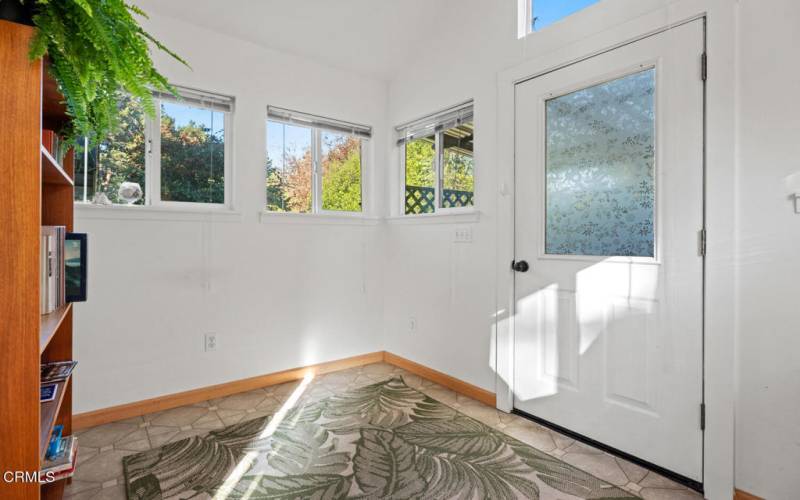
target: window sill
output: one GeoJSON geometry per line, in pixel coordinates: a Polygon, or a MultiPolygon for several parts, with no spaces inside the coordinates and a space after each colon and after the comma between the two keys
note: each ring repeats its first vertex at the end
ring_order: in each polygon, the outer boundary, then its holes
{"type": "Polygon", "coordinates": [[[438,213],[428,214],[406,215],[388,217],[385,219],[387,224],[394,225],[438,224],[477,223],[480,219],[480,212],[475,210],[469,210],[461,212],[438,213]]]}
{"type": "Polygon", "coordinates": [[[74,203],[76,218],[83,219],[136,220],[192,221],[235,222],[239,222],[243,219],[241,213],[226,207],[185,207],[139,206],[115,205],[98,205],[86,203],[74,203]]]}
{"type": "Polygon", "coordinates": [[[377,225],[381,222],[379,218],[365,216],[361,214],[346,215],[330,214],[319,214],[276,212],[261,211],[260,216],[260,220],[262,224],[301,224],[324,225],[339,225],[372,226],[377,225]]]}

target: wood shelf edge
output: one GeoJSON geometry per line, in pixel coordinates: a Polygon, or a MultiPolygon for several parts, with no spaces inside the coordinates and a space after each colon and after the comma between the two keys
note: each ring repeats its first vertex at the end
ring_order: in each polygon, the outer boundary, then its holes
{"type": "Polygon", "coordinates": [[[72,306],[72,303],[68,303],[49,314],[40,315],[40,355],[44,352],[50,342],[57,332],[63,321],[66,317],[72,306]]]}
{"type": "Polygon", "coordinates": [[[42,182],[45,184],[56,184],[74,186],[74,181],[66,172],[60,164],[54,158],[44,145],[41,145],[42,167],[42,182]]]}

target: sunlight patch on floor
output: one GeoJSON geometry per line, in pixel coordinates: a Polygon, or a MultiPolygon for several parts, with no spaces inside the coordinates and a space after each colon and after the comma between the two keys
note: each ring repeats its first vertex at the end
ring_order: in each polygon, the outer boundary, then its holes
{"type": "MultiPolygon", "coordinates": [[[[295,406],[302,395],[314,377],[314,373],[308,373],[280,409],[278,410],[259,436],[258,439],[263,439],[272,435],[291,409],[295,406]]],[[[235,487],[244,475],[252,466],[258,456],[258,452],[250,451],[240,461],[226,479],[213,498],[216,500],[225,500],[233,491],[235,487]]],[[[259,483],[258,479],[251,481],[249,489],[241,496],[241,500],[248,500],[259,483]]]]}

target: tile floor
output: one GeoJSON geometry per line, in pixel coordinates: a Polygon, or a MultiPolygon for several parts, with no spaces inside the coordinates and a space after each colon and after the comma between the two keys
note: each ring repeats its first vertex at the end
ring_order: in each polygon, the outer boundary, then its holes
{"type": "MultiPolygon", "coordinates": [[[[248,392],[86,429],[76,433],[79,437],[78,466],[72,482],[65,490],[65,497],[74,500],[88,500],[125,499],[122,457],[245,420],[274,413],[292,393],[300,382],[292,382],[248,392]]],[[[402,375],[407,384],[468,415],[584,470],[608,482],[621,487],[647,500],[700,500],[703,496],[657,474],[583,444],[515,415],[506,414],[399,368],[383,363],[378,363],[318,376],[308,386],[298,403],[329,397],[334,393],[383,380],[393,375],[402,375]]]]}

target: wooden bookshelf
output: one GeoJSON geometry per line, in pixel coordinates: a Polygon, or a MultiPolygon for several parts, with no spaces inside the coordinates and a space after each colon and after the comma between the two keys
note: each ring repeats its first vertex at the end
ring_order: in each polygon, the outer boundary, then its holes
{"type": "MultiPolygon", "coordinates": [[[[41,225],[65,225],[68,232],[73,230],[73,181],[74,169],[72,152],[59,164],[42,144],[42,129],[58,130],[68,121],[57,84],[48,76],[44,61],[30,61],[28,55],[29,43],[35,31],[31,26],[0,20],[0,67],[4,76],[0,81],[0,220],[5,244],[0,247],[0,327],[0,471],[39,472],[53,426],[61,424],[64,436],[72,434],[72,379],[60,382],[56,399],[46,403],[39,403],[41,363],[72,360],[72,307],[68,304],[48,315],[40,315],[39,281],[41,225]]],[[[61,499],[66,481],[42,485],[37,482],[0,482],[0,499],[61,499]]]]}

